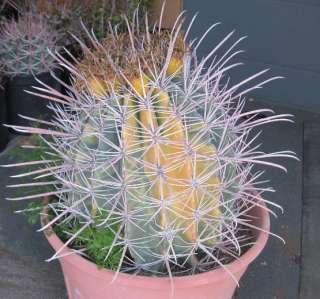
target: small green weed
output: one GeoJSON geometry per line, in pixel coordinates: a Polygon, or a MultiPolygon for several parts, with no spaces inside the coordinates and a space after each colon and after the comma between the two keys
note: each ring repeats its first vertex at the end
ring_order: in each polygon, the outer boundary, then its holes
{"type": "MultiPolygon", "coordinates": [[[[117,270],[123,251],[123,247],[118,245],[113,247],[110,254],[107,259],[105,259],[106,255],[111,247],[114,240],[114,231],[116,231],[117,227],[113,227],[113,229],[102,227],[97,227],[98,221],[83,230],[77,238],[72,242],[71,247],[79,249],[85,248],[87,250],[85,252],[91,261],[92,261],[100,268],[105,268],[113,270],[117,270]]],[[[75,221],[77,222],[69,223],[62,222],[59,224],[54,226],[54,230],[56,233],[64,242],[67,241],[70,236],[74,234],[81,229],[82,225],[79,221],[75,221]]]]}

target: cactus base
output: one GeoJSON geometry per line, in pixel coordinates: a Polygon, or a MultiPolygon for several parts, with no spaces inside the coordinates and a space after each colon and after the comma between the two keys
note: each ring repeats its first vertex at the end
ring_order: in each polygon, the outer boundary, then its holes
{"type": "MultiPolygon", "coordinates": [[[[121,273],[119,273],[116,279],[113,271],[105,269],[98,269],[95,264],[80,256],[75,254],[70,255],[71,249],[65,248],[61,254],[64,257],[59,259],[64,276],[69,299],[81,298],[94,299],[121,299],[125,298],[136,299],[144,298],[155,299],[231,299],[237,285],[231,276],[224,269],[220,268],[204,273],[191,276],[176,277],[171,280],[168,278],[137,276],[121,273]]],[[[263,249],[267,241],[270,227],[270,221],[268,212],[263,208],[256,206],[251,212],[255,219],[253,224],[265,231],[253,231],[256,241],[254,245],[238,259],[227,265],[229,270],[239,281],[245,272],[250,263],[258,256],[263,249]]],[[[45,231],[46,238],[56,252],[64,245],[51,228],[45,231]]],[[[42,225],[48,222],[44,215],[42,218],[42,225]]],[[[265,206],[262,200],[260,205],[265,206]]]]}

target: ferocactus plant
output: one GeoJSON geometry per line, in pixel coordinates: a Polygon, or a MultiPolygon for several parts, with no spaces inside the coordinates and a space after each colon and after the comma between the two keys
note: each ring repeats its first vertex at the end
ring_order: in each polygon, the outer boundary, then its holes
{"type": "MultiPolygon", "coordinates": [[[[106,40],[100,43],[91,35],[92,48],[81,43],[85,56],[84,60],[73,65],[60,55],[56,55],[57,61],[73,73],[73,83],[67,96],[49,89],[39,95],[53,100],[59,105],[51,104],[56,116],[47,129],[12,126],[18,131],[41,134],[47,147],[45,160],[34,161],[34,165],[42,165],[41,169],[22,174],[24,176],[35,174],[42,179],[49,178],[47,182],[40,181],[39,185],[51,185],[55,187],[54,191],[10,199],[17,200],[55,196],[47,205],[54,215],[42,230],[61,221],[71,224],[75,222],[83,224],[78,232],[70,234],[65,246],[70,245],[80,235],[81,231],[94,224],[104,230],[113,232],[114,240],[109,248],[103,248],[106,260],[116,246],[123,248],[117,271],[129,271],[170,276],[202,272],[227,263],[242,254],[244,245],[251,243],[249,230],[255,227],[251,224],[250,211],[257,206],[267,209],[262,203],[260,195],[273,189],[262,185],[261,173],[255,169],[254,165],[264,165],[285,168],[268,158],[292,157],[293,153],[289,151],[264,153],[254,143],[258,135],[252,130],[260,125],[288,119],[289,115],[273,115],[255,119],[256,114],[273,112],[266,109],[248,112],[243,111],[245,94],[275,79],[262,80],[249,88],[240,88],[266,72],[262,71],[230,87],[225,78],[227,70],[240,65],[228,63],[239,51],[234,50],[239,41],[229,46],[225,54],[218,58],[217,51],[231,38],[232,32],[212,51],[201,60],[197,60],[196,51],[205,36],[197,42],[188,42],[189,27],[185,33],[181,30],[183,21],[180,16],[171,32],[149,27],[147,20],[142,29],[134,22],[128,24],[128,33],[118,33],[115,29],[110,31],[106,40]]],[[[24,187],[37,185],[34,181],[24,187]]],[[[61,250],[52,257],[58,257],[61,250]]]]}
{"type": "Polygon", "coordinates": [[[70,45],[75,41],[71,38],[70,33],[74,33],[81,31],[81,25],[80,20],[81,16],[84,12],[83,1],[75,0],[26,0],[25,9],[32,11],[35,14],[40,14],[44,17],[51,28],[55,31],[59,33],[59,39],[58,41],[59,45],[66,46],[70,45]]]}
{"type": "Polygon", "coordinates": [[[6,75],[11,77],[20,76],[24,76],[43,73],[53,69],[55,65],[53,57],[49,54],[49,50],[53,52],[57,49],[56,44],[58,36],[55,32],[51,30],[43,17],[39,15],[34,15],[30,13],[26,13],[17,20],[9,20],[2,26],[0,34],[0,62],[4,67],[4,71],[6,75]]]}

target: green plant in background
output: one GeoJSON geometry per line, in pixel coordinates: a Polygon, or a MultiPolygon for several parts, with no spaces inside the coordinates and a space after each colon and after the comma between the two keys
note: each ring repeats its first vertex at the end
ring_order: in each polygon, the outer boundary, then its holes
{"type": "MultiPolygon", "coordinates": [[[[7,155],[17,161],[22,161],[29,162],[37,160],[41,160],[42,158],[47,157],[45,153],[46,143],[40,137],[40,136],[34,134],[29,137],[24,137],[23,141],[18,143],[16,146],[9,147],[7,150],[7,155]],[[32,148],[32,150],[29,149],[32,148]]],[[[39,127],[39,123],[34,123],[34,127],[37,128],[39,127]]]]}
{"type": "Polygon", "coordinates": [[[151,13],[152,9],[153,0],[135,0],[131,1],[125,0],[88,0],[83,2],[84,9],[81,17],[84,24],[88,29],[92,29],[97,39],[100,40],[106,37],[106,33],[108,32],[108,28],[110,24],[119,26],[120,31],[126,30],[125,17],[125,14],[130,20],[133,16],[135,10],[139,7],[140,16],[141,16],[139,21],[140,23],[146,12],[151,13]]]}
{"type": "Polygon", "coordinates": [[[28,204],[27,204],[26,208],[21,211],[27,218],[27,220],[30,225],[34,225],[38,223],[39,221],[39,214],[43,209],[45,205],[43,202],[32,202],[28,204]]]}
{"type": "MultiPolygon", "coordinates": [[[[67,96],[46,88],[43,97],[49,96],[58,104],[51,107],[56,112],[56,118],[47,129],[11,126],[19,132],[49,135],[51,139],[44,139],[50,159],[32,163],[41,167],[41,178],[48,177],[47,184],[54,186],[55,191],[36,193],[26,199],[40,199],[46,196],[55,196],[48,205],[51,217],[49,223],[43,226],[43,230],[53,224],[58,231],[62,230],[69,243],[91,253],[96,263],[120,271],[134,270],[139,272],[170,276],[203,272],[218,266],[223,267],[231,259],[242,255],[243,247],[251,242],[247,229],[253,227],[250,223],[250,211],[257,206],[267,209],[260,202],[260,194],[273,190],[261,180],[262,173],[254,171],[254,165],[272,166],[284,169],[281,165],[268,159],[295,157],[291,151],[264,153],[254,143],[258,136],[251,131],[261,125],[278,121],[288,121],[289,115],[273,115],[260,119],[255,119],[256,114],[273,112],[266,109],[248,112],[243,111],[245,94],[277,78],[263,80],[252,87],[240,88],[267,72],[262,71],[232,86],[223,80],[227,71],[239,65],[229,63],[239,52],[235,49],[239,41],[227,47],[227,52],[219,58],[214,56],[221,47],[226,46],[233,33],[228,34],[209,55],[198,61],[195,54],[204,37],[197,43],[187,43],[188,28],[186,35],[182,31],[182,14],[178,19],[172,31],[151,30],[146,23],[140,28],[136,26],[138,18],[137,13],[133,23],[128,23],[128,33],[119,33],[116,28],[111,29],[106,39],[100,42],[90,35],[91,48],[80,42],[85,58],[74,66],[59,54],[56,58],[58,63],[69,69],[73,76],[73,83],[67,96]],[[92,65],[101,66],[98,73],[92,65]]],[[[10,200],[24,200],[21,196],[10,200]]],[[[59,250],[51,259],[59,257],[59,250]]]]}
{"type": "MultiPolygon", "coordinates": [[[[46,143],[37,135],[33,135],[29,137],[18,137],[12,145],[8,146],[3,155],[5,155],[9,161],[14,161],[15,168],[21,163],[28,163],[22,167],[26,170],[27,169],[31,172],[36,171],[32,178],[37,178],[37,173],[38,167],[27,164],[34,161],[38,161],[50,159],[50,156],[46,152],[46,143]]],[[[42,179],[40,178],[37,179],[38,182],[28,188],[28,183],[25,187],[24,177],[21,177],[19,183],[6,186],[11,189],[10,196],[23,197],[31,195],[35,192],[49,192],[54,191],[54,186],[45,184],[47,178],[42,179]]],[[[43,207],[42,203],[32,202],[27,205],[25,210],[21,211],[26,215],[30,224],[33,224],[39,220],[39,207],[43,207]]],[[[2,167],[9,167],[12,165],[2,165],[2,167]]],[[[37,123],[34,127],[39,127],[37,123]]]]}
{"type": "Polygon", "coordinates": [[[66,0],[19,0],[13,1],[7,0],[0,7],[6,8],[9,4],[19,13],[23,15],[27,12],[32,12],[35,14],[42,15],[53,29],[58,32],[60,37],[59,42],[63,47],[75,41],[70,37],[69,32],[78,36],[81,34],[83,39],[85,36],[80,20],[82,20],[86,27],[93,30],[98,39],[104,38],[109,27],[109,23],[120,26],[122,30],[125,30],[125,20],[124,15],[131,19],[135,11],[139,6],[141,20],[146,12],[152,13],[153,0],[66,0]]]}
{"type": "MultiPolygon", "coordinates": [[[[122,246],[113,246],[115,234],[114,232],[118,229],[116,226],[107,229],[99,227],[99,223],[101,223],[106,215],[99,215],[96,220],[96,222],[83,230],[71,244],[75,249],[79,250],[95,263],[100,268],[106,268],[116,270],[122,255],[122,246]],[[109,258],[105,260],[105,250],[112,248],[109,258]]],[[[61,237],[62,241],[66,242],[70,235],[74,235],[77,231],[81,229],[82,225],[78,220],[71,223],[65,219],[54,227],[56,233],[61,237]]],[[[25,209],[21,211],[26,217],[29,224],[34,225],[39,222],[39,213],[41,213],[46,204],[45,202],[41,201],[39,202],[32,202],[27,205],[25,209]]],[[[55,214],[51,213],[49,219],[53,219],[55,214]]]]}
{"type": "Polygon", "coordinates": [[[11,77],[20,76],[35,75],[52,70],[55,66],[54,60],[49,51],[54,52],[57,48],[58,35],[53,31],[50,28],[43,17],[28,13],[19,17],[18,21],[14,20],[8,20],[3,26],[0,35],[0,63],[3,65],[5,74],[11,77]]]}
{"type": "Polygon", "coordinates": [[[70,35],[70,33],[85,38],[85,33],[82,28],[81,23],[82,20],[86,27],[93,30],[97,38],[100,39],[104,38],[110,23],[117,24],[124,30],[124,19],[123,15],[126,14],[129,18],[133,16],[134,10],[139,6],[141,11],[141,17],[147,10],[150,11],[152,7],[153,0],[95,0],[21,0],[19,5],[17,5],[17,9],[22,13],[26,11],[31,11],[36,14],[41,14],[55,31],[59,32],[60,38],[58,43],[64,46],[69,46],[75,42],[70,35]]]}
{"type": "Polygon", "coordinates": [[[80,22],[81,16],[83,12],[83,1],[77,0],[25,0],[24,9],[22,9],[26,11],[30,11],[34,14],[40,15],[44,17],[51,28],[59,34],[59,38],[58,43],[62,46],[69,46],[74,43],[74,41],[70,34],[71,33],[81,32],[81,26],[80,22]]]}

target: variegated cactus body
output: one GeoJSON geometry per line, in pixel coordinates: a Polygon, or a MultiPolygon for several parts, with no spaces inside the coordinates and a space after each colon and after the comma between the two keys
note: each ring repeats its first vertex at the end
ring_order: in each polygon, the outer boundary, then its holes
{"type": "MultiPolygon", "coordinates": [[[[286,120],[287,115],[272,116],[255,120],[254,115],[266,110],[242,112],[244,102],[241,97],[248,92],[276,78],[267,79],[248,89],[238,90],[241,86],[265,73],[261,72],[231,87],[222,80],[227,70],[239,64],[227,64],[238,52],[231,52],[238,42],[230,46],[227,54],[207,65],[215,51],[199,62],[196,58],[197,45],[187,42],[187,36],[181,32],[182,20],[178,19],[172,32],[158,31],[155,26],[151,31],[146,21],[145,30],[136,27],[136,22],[129,24],[127,34],[111,31],[109,37],[100,43],[91,35],[92,48],[80,43],[86,57],[74,66],[59,54],[56,59],[73,73],[73,82],[68,96],[47,90],[60,105],[51,107],[57,114],[56,120],[51,124],[55,129],[46,129],[14,127],[17,131],[49,134],[52,138],[45,141],[49,147],[52,155],[59,160],[47,161],[48,165],[43,171],[55,178],[56,200],[49,205],[58,214],[48,225],[67,217],[64,221],[78,218],[85,227],[96,221],[101,228],[107,227],[115,231],[113,246],[122,246],[123,252],[118,271],[149,271],[153,273],[173,275],[206,271],[213,266],[221,266],[228,261],[225,257],[229,255],[233,257],[241,255],[241,247],[248,237],[244,228],[250,225],[250,210],[260,202],[259,194],[272,189],[258,185],[261,172],[253,172],[253,165],[258,164],[283,167],[265,159],[276,157],[292,157],[292,153],[288,151],[266,154],[251,146],[257,136],[251,134],[252,128],[273,121],[286,120]]],[[[219,49],[233,34],[229,34],[215,50],[219,49]]],[[[106,260],[113,248],[105,248],[106,260]]],[[[77,233],[70,237],[70,242],[77,237],[77,233]]],[[[40,197],[48,193],[33,196],[40,197]]]]}

